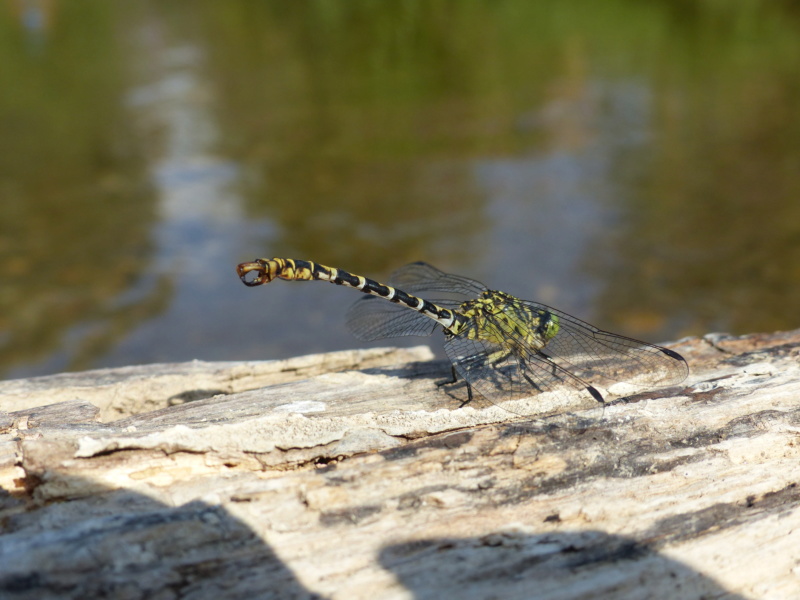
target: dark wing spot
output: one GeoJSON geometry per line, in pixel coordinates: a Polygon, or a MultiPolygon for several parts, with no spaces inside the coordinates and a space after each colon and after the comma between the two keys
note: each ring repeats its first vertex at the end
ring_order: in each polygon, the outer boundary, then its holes
{"type": "Polygon", "coordinates": [[[674,351],[666,348],[661,347],[663,348],[659,348],[662,352],[671,358],[683,362],[685,362],[685,360],[681,355],[674,351]]]}
{"type": "Polygon", "coordinates": [[[597,389],[592,386],[587,386],[587,390],[592,396],[595,400],[601,403],[605,403],[603,397],[597,389]]]}

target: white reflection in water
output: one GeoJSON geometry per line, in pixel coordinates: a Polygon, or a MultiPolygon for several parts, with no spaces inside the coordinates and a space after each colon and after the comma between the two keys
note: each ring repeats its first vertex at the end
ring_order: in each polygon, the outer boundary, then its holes
{"type": "Polygon", "coordinates": [[[631,163],[627,159],[631,151],[640,152],[649,145],[649,94],[644,87],[629,83],[591,85],[574,91],[572,96],[564,96],[520,118],[520,127],[540,129],[547,137],[541,148],[527,155],[481,161],[476,167],[477,179],[487,195],[487,216],[492,224],[480,269],[493,277],[488,284],[526,298],[552,304],[591,320],[591,307],[604,282],[586,268],[587,257],[602,249],[602,241],[612,235],[620,219],[624,196],[629,194],[627,175],[620,175],[620,166],[631,163]]]}

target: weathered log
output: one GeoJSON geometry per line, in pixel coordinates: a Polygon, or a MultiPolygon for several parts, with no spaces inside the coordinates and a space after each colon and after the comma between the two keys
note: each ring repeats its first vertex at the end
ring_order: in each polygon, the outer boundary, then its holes
{"type": "Polygon", "coordinates": [[[450,374],[446,362],[432,360],[427,349],[357,351],[261,363],[193,363],[116,369],[0,383],[0,524],[0,598],[13,598],[383,598],[798,598],[800,589],[800,330],[786,333],[732,337],[714,334],[674,345],[691,362],[691,377],[679,386],[610,399],[603,411],[581,411],[579,403],[562,412],[547,407],[527,420],[494,405],[463,404],[463,388],[437,385],[450,374]]]}

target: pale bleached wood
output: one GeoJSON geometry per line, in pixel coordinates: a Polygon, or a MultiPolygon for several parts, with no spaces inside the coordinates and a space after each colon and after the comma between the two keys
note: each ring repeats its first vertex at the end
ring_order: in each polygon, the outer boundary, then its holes
{"type": "Polygon", "coordinates": [[[184,363],[142,365],[63,374],[27,379],[0,381],[0,410],[12,411],[70,400],[81,399],[98,407],[100,420],[108,421],[221,394],[229,394],[307,378],[317,374],[390,365],[407,362],[429,360],[433,356],[429,348],[423,346],[409,349],[391,348],[360,349],[297,357],[285,360],[224,362],[195,361],[184,363]]]}
{"type": "Polygon", "coordinates": [[[800,598],[800,331],[735,338],[716,334],[673,346],[691,361],[691,377],[679,386],[610,401],[602,414],[578,412],[580,400],[564,415],[545,406],[537,419],[522,419],[496,406],[460,406],[460,390],[436,385],[450,372],[446,363],[396,355],[398,363],[342,372],[347,361],[324,355],[304,357],[305,374],[264,388],[249,387],[147,412],[121,411],[126,417],[102,423],[114,402],[103,395],[126,395],[125,382],[140,391],[156,388],[166,372],[182,372],[184,392],[233,379],[219,364],[140,367],[132,377],[112,381],[91,373],[66,376],[66,389],[83,388],[78,400],[48,404],[47,398],[63,398],[53,380],[0,385],[0,480],[8,493],[0,499],[0,598],[305,598],[314,595],[343,598],[800,598]],[[24,386],[39,390],[42,406],[11,410],[24,386]]]}

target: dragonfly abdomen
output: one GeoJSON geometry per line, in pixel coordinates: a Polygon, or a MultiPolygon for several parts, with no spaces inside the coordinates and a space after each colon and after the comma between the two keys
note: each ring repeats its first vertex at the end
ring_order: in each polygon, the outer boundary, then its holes
{"type": "Polygon", "coordinates": [[[447,330],[457,322],[457,315],[451,310],[438,306],[431,302],[368,278],[350,273],[342,269],[331,267],[310,261],[295,259],[273,258],[271,259],[262,259],[238,265],[237,272],[245,286],[255,286],[265,284],[276,278],[294,281],[306,281],[319,280],[356,289],[364,293],[399,304],[433,319],[447,330]],[[254,277],[248,278],[254,273],[254,277]]]}

